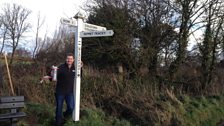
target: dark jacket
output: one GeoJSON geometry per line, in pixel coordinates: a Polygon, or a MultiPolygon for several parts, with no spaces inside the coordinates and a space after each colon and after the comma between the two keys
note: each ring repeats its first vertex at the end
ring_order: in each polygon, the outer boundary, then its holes
{"type": "Polygon", "coordinates": [[[73,89],[75,74],[75,70],[74,63],[70,69],[69,69],[68,65],[65,63],[63,64],[58,67],[57,74],[57,79],[56,90],[56,94],[61,94],[65,95],[68,94],[73,93],[73,89]]]}

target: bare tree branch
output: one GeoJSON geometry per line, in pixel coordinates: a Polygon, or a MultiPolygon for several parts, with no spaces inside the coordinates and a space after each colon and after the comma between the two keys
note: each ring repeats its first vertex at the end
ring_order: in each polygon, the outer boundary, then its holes
{"type": "Polygon", "coordinates": [[[28,31],[31,27],[30,23],[26,22],[27,19],[31,12],[31,11],[27,9],[22,7],[22,6],[15,4],[9,5],[11,4],[7,4],[2,8],[3,10],[2,15],[3,19],[2,21],[7,30],[7,36],[9,36],[11,40],[12,53],[11,56],[10,65],[13,61],[13,58],[16,50],[19,44],[21,37],[23,37],[23,34],[28,31]]]}

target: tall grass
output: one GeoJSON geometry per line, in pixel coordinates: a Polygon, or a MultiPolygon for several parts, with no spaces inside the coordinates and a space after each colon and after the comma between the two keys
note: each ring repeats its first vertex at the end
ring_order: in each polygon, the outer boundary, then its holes
{"type": "MultiPolygon", "coordinates": [[[[217,124],[224,116],[224,111],[223,96],[211,97],[199,97],[197,98],[182,92],[178,94],[178,88],[166,86],[167,85],[171,85],[165,81],[160,81],[150,78],[147,76],[142,76],[131,78],[123,72],[123,74],[119,74],[109,71],[95,69],[84,66],[81,84],[81,109],[85,116],[81,119],[80,123],[74,124],[76,125],[139,125],[143,126],[156,125],[160,126],[173,125],[181,126],[194,125],[209,125],[211,126],[217,124]],[[91,118],[89,118],[88,113],[91,113],[91,118]],[[130,124],[124,120],[130,121],[130,124]],[[108,120],[107,118],[112,118],[108,120]]],[[[45,125],[52,123],[54,115],[52,111],[41,116],[41,112],[50,110],[50,109],[54,110],[54,93],[55,83],[47,81],[40,83],[40,79],[43,74],[42,67],[34,64],[21,64],[13,66],[12,70],[13,82],[17,95],[24,95],[27,101],[47,105],[47,106],[40,108],[34,106],[35,110],[32,110],[33,105],[27,107],[32,107],[27,111],[40,116],[34,118],[40,118],[42,119],[37,119],[39,123],[45,125]],[[45,120],[45,115],[50,117],[45,120]]],[[[73,125],[73,121],[69,120],[66,125],[73,125]]],[[[8,95],[5,89],[8,89],[6,84],[5,84],[4,92],[6,92],[4,95],[8,95]]],[[[6,76],[4,80],[7,80],[6,76]]]]}

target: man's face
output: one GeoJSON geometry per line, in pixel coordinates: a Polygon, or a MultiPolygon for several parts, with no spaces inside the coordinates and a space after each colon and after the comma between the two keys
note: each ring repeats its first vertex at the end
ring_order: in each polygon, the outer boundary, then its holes
{"type": "Polygon", "coordinates": [[[72,65],[74,61],[74,57],[72,56],[67,56],[66,61],[66,62],[68,65],[72,65]]]}

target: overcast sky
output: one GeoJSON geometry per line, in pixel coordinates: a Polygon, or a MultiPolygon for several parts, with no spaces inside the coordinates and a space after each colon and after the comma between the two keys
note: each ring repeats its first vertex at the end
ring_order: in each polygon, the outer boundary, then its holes
{"type": "Polygon", "coordinates": [[[45,23],[43,27],[41,29],[42,36],[45,34],[46,30],[49,32],[49,36],[52,36],[55,29],[59,26],[61,16],[62,17],[68,18],[66,17],[72,17],[79,11],[81,11],[80,6],[83,5],[86,0],[0,0],[0,4],[1,10],[4,3],[15,3],[21,5],[26,8],[32,11],[31,16],[30,14],[29,20],[33,26],[33,31],[34,31],[37,20],[38,11],[39,13],[40,11],[40,16],[43,18],[41,19],[45,18],[45,23]]]}
{"type": "MultiPolygon", "coordinates": [[[[0,12],[2,11],[2,7],[7,3],[11,3],[9,4],[15,3],[24,7],[32,11],[27,21],[31,23],[32,27],[31,32],[29,32],[24,42],[20,43],[20,46],[24,47],[29,50],[33,50],[34,44],[32,41],[34,41],[35,31],[36,30],[37,18],[38,13],[40,13],[41,19],[45,19],[44,25],[42,26],[40,30],[39,37],[43,38],[46,33],[48,37],[53,37],[55,30],[59,27],[61,18],[68,18],[73,17],[76,13],[80,11],[82,12],[81,6],[83,6],[87,0],[0,0],[0,12]]],[[[4,50],[7,52],[10,50],[6,49],[4,50]]]]}

